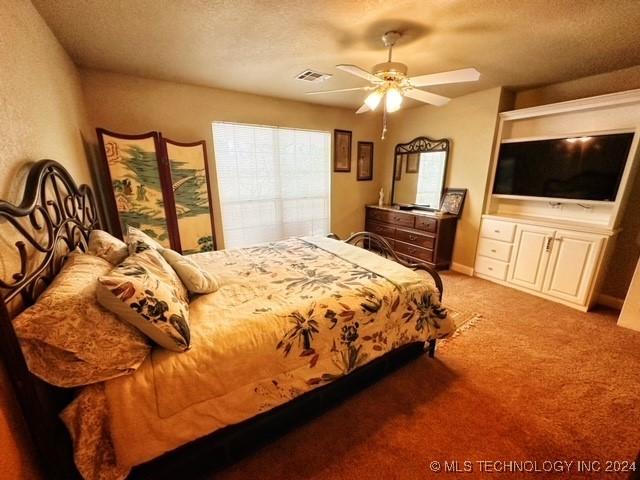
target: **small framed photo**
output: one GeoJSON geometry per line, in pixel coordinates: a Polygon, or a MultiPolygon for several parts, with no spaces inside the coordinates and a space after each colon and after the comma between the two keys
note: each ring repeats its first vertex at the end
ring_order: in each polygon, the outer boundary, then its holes
{"type": "Polygon", "coordinates": [[[397,181],[401,180],[402,174],[403,164],[403,160],[406,155],[400,154],[401,155],[396,155],[395,162],[395,167],[394,180],[397,181]]]}
{"type": "Polygon", "coordinates": [[[461,216],[467,191],[467,189],[448,188],[444,188],[442,196],[440,211],[444,213],[449,213],[457,216],[461,216]]]}
{"type": "Polygon", "coordinates": [[[334,129],[334,172],[351,172],[351,154],[352,132],[350,131],[334,129]]]}
{"type": "Polygon", "coordinates": [[[419,163],[420,153],[411,153],[407,155],[406,168],[406,173],[418,173],[419,169],[419,163]]]}
{"type": "Polygon", "coordinates": [[[374,146],[373,142],[365,142],[359,141],[357,144],[357,181],[370,181],[373,177],[373,156],[374,146]]]}

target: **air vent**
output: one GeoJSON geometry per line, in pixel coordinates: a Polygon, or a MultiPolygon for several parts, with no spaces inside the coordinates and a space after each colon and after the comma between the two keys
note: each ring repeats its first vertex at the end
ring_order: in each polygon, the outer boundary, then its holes
{"type": "Polygon", "coordinates": [[[325,80],[331,77],[331,74],[326,74],[309,69],[307,69],[300,73],[295,78],[299,80],[311,82],[320,82],[325,80]]]}

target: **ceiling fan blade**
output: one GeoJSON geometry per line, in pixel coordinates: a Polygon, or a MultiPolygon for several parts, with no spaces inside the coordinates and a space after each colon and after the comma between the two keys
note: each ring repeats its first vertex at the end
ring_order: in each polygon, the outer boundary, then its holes
{"type": "Polygon", "coordinates": [[[335,67],[343,71],[351,74],[365,79],[373,83],[381,83],[380,79],[369,72],[357,66],[353,65],[346,64],[342,64],[335,67]]]}
{"type": "Polygon", "coordinates": [[[371,110],[370,109],[366,104],[364,104],[354,113],[359,114],[364,113],[371,110]]]}
{"type": "Polygon", "coordinates": [[[423,75],[410,78],[408,80],[412,86],[416,87],[429,86],[443,84],[458,83],[463,82],[476,81],[480,78],[480,74],[475,68],[466,68],[457,70],[432,74],[423,75]]]}
{"type": "Polygon", "coordinates": [[[450,99],[446,97],[429,92],[413,88],[404,91],[404,95],[410,98],[437,106],[442,106],[449,102],[450,99]]]}
{"type": "Polygon", "coordinates": [[[335,93],[346,92],[351,91],[366,90],[373,88],[374,87],[365,86],[361,87],[348,88],[340,89],[328,90],[322,91],[318,91],[306,92],[307,95],[313,95],[329,93],[335,93]]]}

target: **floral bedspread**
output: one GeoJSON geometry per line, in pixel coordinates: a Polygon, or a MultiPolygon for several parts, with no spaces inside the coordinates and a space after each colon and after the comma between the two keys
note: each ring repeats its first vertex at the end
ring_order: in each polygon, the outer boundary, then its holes
{"type": "Polygon", "coordinates": [[[291,239],[255,247],[192,255],[193,260],[219,277],[222,286],[217,292],[194,299],[190,306],[192,348],[183,354],[156,349],[135,373],[84,389],[62,415],[74,439],[77,465],[85,478],[123,478],[131,467],[154,458],[183,444],[228,425],[237,423],[282,404],[306,392],[347,374],[362,365],[404,344],[448,336],[455,328],[440,305],[436,289],[416,273],[361,249],[328,239],[291,239]]]}

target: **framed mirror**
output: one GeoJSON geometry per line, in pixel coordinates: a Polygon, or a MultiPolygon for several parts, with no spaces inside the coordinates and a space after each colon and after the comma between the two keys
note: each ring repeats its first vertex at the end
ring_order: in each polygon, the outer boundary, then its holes
{"type": "Polygon", "coordinates": [[[394,164],[391,194],[391,203],[396,205],[435,210],[439,210],[447,171],[447,165],[450,143],[448,139],[440,139],[436,140],[425,137],[417,137],[410,142],[396,145],[394,153],[394,164]]]}

